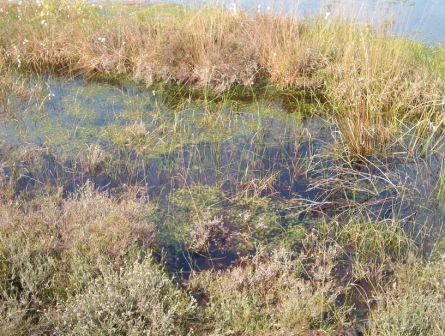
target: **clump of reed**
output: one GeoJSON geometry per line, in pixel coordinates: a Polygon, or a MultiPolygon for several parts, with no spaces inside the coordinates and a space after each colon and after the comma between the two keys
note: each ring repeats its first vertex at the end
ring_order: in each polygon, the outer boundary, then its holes
{"type": "Polygon", "coordinates": [[[327,100],[332,107],[343,145],[354,155],[365,155],[384,151],[390,148],[399,135],[398,130],[401,123],[406,123],[440,118],[437,107],[440,101],[444,86],[438,75],[433,73],[428,66],[419,60],[426,52],[416,42],[400,39],[383,38],[371,32],[365,32],[357,30],[345,44],[338,46],[338,61],[328,66],[325,79],[327,100]]]}
{"type": "Polygon", "coordinates": [[[315,27],[309,22],[299,22],[296,18],[259,13],[253,20],[250,28],[253,42],[256,47],[256,52],[262,76],[267,76],[272,83],[285,87],[292,87],[305,90],[320,90],[322,83],[316,75],[319,70],[323,68],[328,60],[326,55],[321,48],[317,40],[318,37],[315,31],[315,27]]]}
{"type": "Polygon", "coordinates": [[[149,50],[143,50],[136,60],[137,64],[153,61],[153,68],[166,69],[160,74],[162,79],[170,79],[212,89],[217,92],[222,92],[234,84],[242,84],[247,86],[253,83],[257,74],[258,64],[255,57],[255,50],[252,44],[248,44],[246,33],[250,20],[246,14],[242,13],[232,15],[223,9],[203,8],[194,13],[187,13],[185,17],[173,20],[166,24],[162,23],[158,24],[159,33],[154,36],[155,49],[149,46],[149,50]],[[164,35],[164,28],[168,33],[164,35]]]}
{"type": "Polygon", "coordinates": [[[0,51],[0,117],[8,111],[12,105],[12,101],[17,100],[22,100],[28,98],[37,93],[39,88],[38,85],[32,87],[27,83],[26,79],[15,71],[14,71],[12,66],[8,65],[4,56],[0,51]]]}
{"type": "Polygon", "coordinates": [[[442,46],[436,50],[435,56],[441,72],[445,77],[445,44],[442,44],[442,46]]]}
{"type": "Polygon", "coordinates": [[[411,234],[404,229],[402,221],[390,220],[372,220],[358,216],[352,216],[344,221],[325,221],[314,227],[314,231],[307,237],[306,248],[310,251],[314,246],[334,244],[340,250],[339,254],[343,264],[343,274],[338,274],[345,279],[359,294],[351,298],[357,303],[361,301],[361,305],[370,306],[374,295],[379,292],[381,286],[386,286],[387,274],[393,272],[395,268],[417,254],[417,249],[411,234]]]}
{"type": "Polygon", "coordinates": [[[4,59],[0,55],[0,73],[1,77],[0,84],[0,103],[1,109],[0,111],[3,111],[5,106],[7,102],[7,97],[8,95],[7,90],[9,86],[9,79],[7,76],[8,74],[5,68],[4,59]]]}

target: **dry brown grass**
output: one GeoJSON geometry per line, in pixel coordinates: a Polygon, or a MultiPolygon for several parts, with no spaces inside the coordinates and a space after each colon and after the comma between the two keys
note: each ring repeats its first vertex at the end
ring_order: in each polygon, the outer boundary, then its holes
{"type": "Polygon", "coordinates": [[[234,84],[240,84],[249,85],[255,78],[258,65],[255,59],[253,46],[246,43],[247,39],[245,32],[249,19],[243,14],[232,16],[222,10],[218,11],[204,8],[199,12],[193,14],[184,22],[180,22],[180,27],[175,27],[179,36],[179,45],[170,44],[174,51],[178,48],[183,51],[178,58],[186,61],[190,71],[187,80],[200,86],[208,86],[218,91],[222,91],[234,84]]]}
{"type": "Polygon", "coordinates": [[[302,24],[293,18],[267,14],[258,14],[252,22],[251,28],[252,40],[256,48],[261,70],[275,83],[282,86],[295,87],[306,89],[316,89],[321,85],[317,78],[313,78],[316,72],[325,66],[327,60],[323,52],[311,33],[312,28],[307,24],[302,24]]]}

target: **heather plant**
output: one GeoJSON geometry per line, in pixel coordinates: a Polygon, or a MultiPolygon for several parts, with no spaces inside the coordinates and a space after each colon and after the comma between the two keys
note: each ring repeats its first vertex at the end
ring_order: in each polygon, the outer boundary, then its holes
{"type": "Polygon", "coordinates": [[[207,334],[216,335],[231,333],[241,333],[245,335],[256,335],[261,334],[280,335],[284,334],[295,335],[309,334],[313,332],[332,332],[337,328],[347,326],[347,317],[348,308],[335,308],[335,301],[337,297],[344,289],[336,285],[331,273],[336,252],[330,249],[325,252],[326,259],[321,260],[313,278],[309,281],[304,275],[304,268],[301,263],[301,259],[295,258],[285,250],[278,250],[270,254],[260,252],[251,260],[246,260],[242,265],[221,273],[211,272],[205,272],[193,275],[188,283],[189,289],[202,307],[207,334]]]}
{"type": "Polygon", "coordinates": [[[400,266],[395,277],[390,286],[378,296],[376,308],[371,313],[369,320],[369,328],[366,335],[442,335],[445,331],[443,306],[444,302],[444,283],[443,262],[439,261],[426,264],[420,263],[416,260],[412,260],[406,265],[400,266]]]}
{"type": "MultiPolygon", "coordinates": [[[[51,236],[51,231],[42,228],[31,237],[26,235],[22,232],[14,231],[18,228],[6,228],[2,225],[0,237],[0,332],[4,334],[24,334],[33,330],[38,330],[40,325],[39,316],[46,305],[64,293],[64,282],[60,276],[60,265],[54,255],[57,246],[51,236]]],[[[2,214],[2,221],[6,217],[2,214]]]]}
{"type": "Polygon", "coordinates": [[[45,307],[64,299],[68,293],[77,293],[96,275],[98,262],[114,261],[117,266],[137,246],[148,248],[153,239],[154,229],[147,216],[150,212],[148,204],[129,198],[125,198],[118,202],[103,194],[97,193],[88,186],[81,193],[66,200],[61,200],[58,196],[40,197],[38,202],[27,204],[23,207],[18,206],[10,201],[6,201],[0,207],[0,285],[2,332],[14,334],[22,330],[31,330],[34,324],[38,330],[40,325],[42,312],[45,307]]]}
{"type": "Polygon", "coordinates": [[[85,289],[76,295],[68,297],[65,303],[58,306],[56,311],[49,314],[50,320],[56,324],[56,334],[67,335],[90,335],[94,334],[107,335],[187,335],[192,333],[188,328],[189,322],[196,310],[193,301],[178,289],[154,262],[150,256],[141,257],[133,261],[129,257],[119,269],[104,265],[100,266],[99,275],[86,284],[85,289]]]}

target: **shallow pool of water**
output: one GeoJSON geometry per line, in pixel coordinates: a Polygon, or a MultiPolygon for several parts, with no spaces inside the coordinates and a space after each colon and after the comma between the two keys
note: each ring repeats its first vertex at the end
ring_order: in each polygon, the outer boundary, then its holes
{"type": "MultiPolygon", "coordinates": [[[[13,188],[15,193],[31,196],[59,189],[67,197],[90,183],[103,192],[118,194],[132,188],[158,206],[158,224],[162,239],[169,241],[173,268],[189,268],[184,239],[191,225],[190,213],[198,211],[201,216],[222,216],[234,226],[260,222],[265,226],[258,229],[259,240],[269,241],[318,217],[346,218],[353,213],[379,219],[399,219],[410,231],[419,232],[424,225],[432,225],[440,231],[444,220],[443,196],[436,196],[437,182],[443,175],[444,151],[439,148],[427,155],[410,155],[403,153],[371,158],[367,161],[351,164],[335,154],[334,139],[336,130],[329,120],[286,110],[279,99],[268,100],[254,99],[241,102],[218,102],[184,99],[172,103],[169,95],[124,83],[114,84],[76,79],[46,78],[42,81],[47,94],[43,100],[20,102],[0,123],[0,181],[13,188]]],[[[218,262],[224,267],[236,258],[239,251],[229,248],[223,251],[214,250],[206,257],[198,253],[193,258],[202,268],[218,262]]]]}

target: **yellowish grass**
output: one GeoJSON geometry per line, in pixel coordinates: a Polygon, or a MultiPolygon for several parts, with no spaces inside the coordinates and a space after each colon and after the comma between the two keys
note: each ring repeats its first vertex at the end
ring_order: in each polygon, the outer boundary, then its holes
{"type": "Polygon", "coordinates": [[[257,52],[262,70],[270,77],[273,82],[286,86],[298,86],[304,88],[309,85],[310,78],[313,73],[323,65],[323,56],[317,45],[313,43],[307,31],[309,28],[299,23],[296,19],[283,17],[267,14],[258,14],[252,24],[252,39],[257,48],[257,52]]]}
{"type": "Polygon", "coordinates": [[[443,84],[437,74],[433,74],[426,64],[419,61],[422,51],[417,43],[400,39],[383,38],[374,34],[357,31],[345,44],[338,46],[338,61],[330,64],[326,70],[326,94],[327,100],[334,110],[334,114],[340,131],[342,142],[352,154],[366,155],[376,151],[385,151],[396,139],[398,126],[402,120],[418,120],[434,114],[440,101],[443,84]]]}
{"type": "Polygon", "coordinates": [[[27,87],[26,82],[18,76],[12,72],[10,68],[7,64],[2,54],[0,52],[0,115],[6,111],[8,107],[10,101],[12,97],[19,98],[24,98],[28,97],[31,93],[31,88],[27,87]]]}

